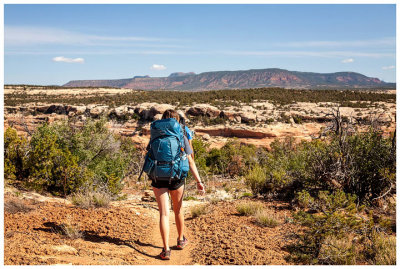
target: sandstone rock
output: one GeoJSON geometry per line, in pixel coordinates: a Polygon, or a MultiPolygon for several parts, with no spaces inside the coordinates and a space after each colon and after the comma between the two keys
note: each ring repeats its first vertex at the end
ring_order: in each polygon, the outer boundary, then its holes
{"type": "Polygon", "coordinates": [[[234,117],[234,121],[238,123],[242,122],[241,121],[241,116],[239,115],[235,115],[234,117]]]}
{"type": "Polygon", "coordinates": [[[150,112],[151,107],[157,104],[158,103],[147,103],[145,102],[140,104],[134,108],[134,112],[139,115],[141,119],[148,120],[150,120],[151,119],[150,112]]]}
{"type": "Polygon", "coordinates": [[[220,115],[221,111],[217,108],[213,106],[206,104],[198,104],[188,109],[190,110],[188,110],[186,113],[193,116],[201,116],[216,117],[220,115]]]}
{"type": "Polygon", "coordinates": [[[241,122],[244,123],[252,123],[256,122],[257,116],[255,113],[249,112],[242,112],[241,114],[240,112],[241,122]]]}
{"type": "Polygon", "coordinates": [[[156,114],[153,118],[153,120],[158,120],[162,119],[162,114],[156,114]]]}
{"type": "Polygon", "coordinates": [[[60,104],[53,104],[55,105],[50,105],[44,113],[48,114],[52,114],[53,113],[66,115],[67,114],[66,107],[64,105],[60,104]]]}
{"type": "Polygon", "coordinates": [[[5,112],[10,113],[18,113],[16,112],[20,109],[19,107],[5,106],[4,108],[5,112]]]}
{"type": "Polygon", "coordinates": [[[101,105],[97,106],[93,107],[95,108],[91,108],[89,112],[91,116],[96,117],[97,117],[108,112],[108,110],[109,106],[104,105],[101,105]]]}
{"type": "Polygon", "coordinates": [[[221,111],[220,116],[221,117],[222,117],[229,120],[230,121],[236,121],[235,115],[236,117],[237,113],[230,111],[221,111]]]}
{"type": "Polygon", "coordinates": [[[163,114],[166,110],[171,109],[175,109],[175,107],[171,105],[167,104],[155,104],[150,108],[150,112],[152,115],[153,116],[157,114],[163,114]]]}
{"type": "Polygon", "coordinates": [[[210,135],[209,134],[205,134],[201,137],[206,140],[210,140],[210,135]]]}
{"type": "Polygon", "coordinates": [[[125,104],[124,106],[122,106],[114,108],[115,115],[118,117],[122,117],[124,114],[128,112],[128,108],[125,104]]]}
{"type": "Polygon", "coordinates": [[[82,114],[86,112],[87,111],[87,107],[85,106],[76,106],[77,112],[76,110],[76,114],[82,114]]]}
{"type": "Polygon", "coordinates": [[[261,115],[257,115],[256,117],[256,121],[259,122],[265,122],[266,121],[266,117],[261,115]]]}
{"type": "Polygon", "coordinates": [[[34,111],[41,113],[45,113],[49,107],[48,105],[44,106],[38,106],[34,107],[34,111]]]}

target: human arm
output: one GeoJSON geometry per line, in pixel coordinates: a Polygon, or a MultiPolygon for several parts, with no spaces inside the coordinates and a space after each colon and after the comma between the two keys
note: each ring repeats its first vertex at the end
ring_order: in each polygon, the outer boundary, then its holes
{"type": "Polygon", "coordinates": [[[200,176],[198,172],[197,167],[193,158],[191,155],[187,155],[188,158],[190,171],[191,171],[194,177],[197,182],[197,187],[200,193],[203,194],[205,193],[205,188],[202,182],[201,181],[200,176]]]}
{"type": "Polygon", "coordinates": [[[189,144],[193,152],[191,155],[191,156],[194,160],[194,151],[192,143],[192,139],[188,140],[189,142],[189,144]]]}

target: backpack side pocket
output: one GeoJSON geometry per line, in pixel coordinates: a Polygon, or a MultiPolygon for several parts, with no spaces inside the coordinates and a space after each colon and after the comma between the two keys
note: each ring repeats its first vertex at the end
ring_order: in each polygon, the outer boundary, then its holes
{"type": "Polygon", "coordinates": [[[144,161],[143,171],[147,173],[149,176],[152,171],[154,166],[154,161],[149,155],[149,153],[147,153],[145,157],[145,163],[144,161]]]}

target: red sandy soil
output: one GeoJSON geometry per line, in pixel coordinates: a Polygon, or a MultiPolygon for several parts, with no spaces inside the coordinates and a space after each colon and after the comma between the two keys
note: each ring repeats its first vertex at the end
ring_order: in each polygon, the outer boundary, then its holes
{"type": "MultiPolygon", "coordinates": [[[[237,215],[236,206],[239,201],[223,201],[216,204],[208,204],[209,213],[191,219],[190,206],[205,202],[185,201],[186,235],[191,243],[183,250],[175,250],[177,234],[174,222],[174,215],[172,210],[170,216],[170,245],[172,249],[171,261],[163,261],[157,258],[162,246],[158,223],[158,210],[155,202],[142,202],[139,196],[129,195],[127,200],[114,202],[107,208],[82,209],[74,206],[62,199],[48,199],[42,196],[33,196],[28,193],[16,196],[6,192],[4,201],[7,206],[12,200],[31,211],[13,213],[6,209],[4,223],[4,260],[6,265],[62,264],[85,265],[141,265],[150,264],[154,265],[169,264],[179,265],[200,264],[287,264],[284,258],[287,254],[282,248],[286,242],[284,236],[294,229],[292,224],[282,222],[275,228],[260,227],[249,217],[237,215]],[[77,225],[82,233],[81,238],[71,239],[62,233],[62,226],[68,222],[77,225]]],[[[281,220],[285,214],[290,215],[284,204],[264,203],[274,211],[281,220]]]]}
{"type": "Polygon", "coordinates": [[[288,253],[282,249],[288,242],[287,236],[295,229],[295,225],[289,223],[285,223],[285,217],[291,217],[290,212],[287,208],[287,204],[278,202],[264,203],[266,208],[270,209],[279,222],[278,226],[273,228],[263,227],[256,224],[253,217],[239,215],[236,209],[237,204],[244,201],[237,200],[235,201],[223,201],[216,204],[210,204],[208,213],[193,219],[188,220],[187,225],[193,232],[194,239],[198,242],[192,254],[194,262],[199,264],[214,265],[222,265],[226,264],[237,265],[284,265],[288,264],[284,258],[288,253]]]}

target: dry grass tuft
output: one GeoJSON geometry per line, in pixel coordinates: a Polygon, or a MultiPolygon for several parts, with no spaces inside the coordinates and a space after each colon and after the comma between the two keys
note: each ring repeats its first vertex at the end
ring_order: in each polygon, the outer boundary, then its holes
{"type": "Polygon", "coordinates": [[[69,197],[72,203],[77,206],[86,209],[94,207],[108,207],[112,199],[111,195],[107,192],[103,191],[80,191],[73,194],[69,197]]]}
{"type": "Polygon", "coordinates": [[[192,206],[191,211],[192,217],[194,218],[207,213],[208,211],[208,206],[206,205],[198,205],[193,207],[192,206]]]}
{"type": "Polygon", "coordinates": [[[374,241],[376,249],[376,254],[374,259],[376,265],[396,265],[396,236],[387,236],[382,234],[377,236],[374,241]]]}
{"type": "Polygon", "coordinates": [[[279,223],[278,219],[275,217],[274,213],[268,210],[258,210],[254,215],[254,216],[256,223],[262,226],[268,227],[271,228],[276,227],[279,223]]]}
{"type": "Polygon", "coordinates": [[[28,205],[22,201],[20,200],[15,199],[11,200],[5,201],[4,205],[4,209],[7,213],[11,214],[20,213],[18,212],[26,213],[32,211],[34,208],[28,205]]]}
{"type": "Polygon", "coordinates": [[[73,222],[71,216],[67,216],[66,222],[60,225],[62,234],[66,236],[71,239],[78,239],[83,237],[83,234],[78,224],[73,222]]]}
{"type": "Polygon", "coordinates": [[[264,206],[261,203],[257,202],[246,202],[248,201],[238,204],[236,208],[237,210],[240,214],[248,216],[253,215],[257,212],[263,210],[264,206]]]}

